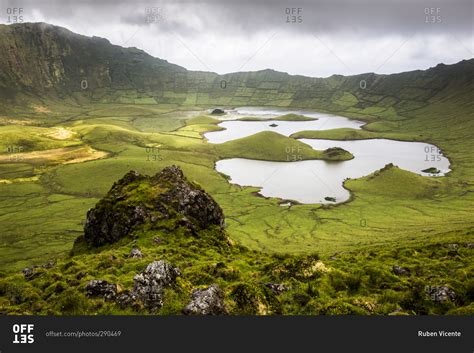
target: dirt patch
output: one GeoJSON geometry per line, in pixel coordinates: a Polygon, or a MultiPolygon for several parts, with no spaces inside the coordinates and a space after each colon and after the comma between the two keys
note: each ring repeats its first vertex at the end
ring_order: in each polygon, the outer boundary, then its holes
{"type": "Polygon", "coordinates": [[[88,150],[86,154],[84,154],[81,156],[77,156],[73,159],[69,160],[64,163],[65,164],[79,163],[88,161],[100,159],[104,158],[108,156],[108,153],[101,151],[96,150],[88,146],[88,150]]]}
{"type": "Polygon", "coordinates": [[[23,120],[10,118],[6,116],[0,116],[0,125],[21,125],[23,126],[32,125],[36,122],[27,119],[23,120]]]}
{"type": "Polygon", "coordinates": [[[75,134],[75,133],[67,129],[60,127],[56,127],[53,132],[47,134],[48,137],[59,140],[64,140],[72,138],[75,134]]]}
{"type": "Polygon", "coordinates": [[[24,178],[4,179],[0,179],[0,184],[9,184],[25,182],[35,182],[39,180],[39,176],[34,176],[30,177],[24,178]]]}
{"type": "MultiPolygon", "coordinates": [[[[104,158],[108,155],[106,152],[95,150],[89,146],[74,146],[70,147],[40,151],[36,151],[25,153],[21,153],[17,154],[18,158],[23,162],[53,164],[67,164],[78,163],[93,160],[104,158]]],[[[12,162],[10,155],[0,155],[0,162],[12,162]]]]}
{"type": "Polygon", "coordinates": [[[47,107],[39,105],[33,105],[33,108],[35,112],[40,113],[49,113],[51,112],[47,107]]]}

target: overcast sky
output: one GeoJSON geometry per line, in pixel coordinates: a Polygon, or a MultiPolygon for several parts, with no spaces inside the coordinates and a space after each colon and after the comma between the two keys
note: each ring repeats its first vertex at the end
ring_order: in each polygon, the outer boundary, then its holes
{"type": "Polygon", "coordinates": [[[114,44],[142,49],[152,55],[192,70],[200,70],[224,73],[239,71],[252,71],[269,68],[294,74],[322,77],[338,74],[354,74],[368,72],[389,73],[429,68],[439,63],[449,64],[474,57],[472,0],[363,0],[263,1],[259,0],[217,1],[204,1],[86,0],[2,0],[1,23],[7,23],[10,9],[21,7],[24,22],[46,22],[64,27],[84,35],[105,37],[114,44]]]}

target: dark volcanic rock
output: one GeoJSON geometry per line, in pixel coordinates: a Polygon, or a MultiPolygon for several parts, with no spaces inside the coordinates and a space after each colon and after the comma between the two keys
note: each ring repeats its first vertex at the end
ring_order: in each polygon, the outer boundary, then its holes
{"type": "Polygon", "coordinates": [[[137,305],[136,300],[137,302],[137,297],[133,292],[125,291],[116,296],[116,302],[121,308],[130,307],[134,307],[138,309],[139,306],[137,305]]]}
{"type": "Polygon", "coordinates": [[[223,294],[220,288],[216,285],[212,285],[205,289],[198,289],[194,290],[191,296],[191,300],[189,304],[182,310],[185,315],[217,315],[226,314],[227,311],[224,305],[223,294]]]}
{"type": "Polygon", "coordinates": [[[128,172],[124,177],[114,184],[106,196],[97,203],[95,207],[88,211],[84,229],[84,238],[90,244],[97,246],[115,242],[131,233],[137,227],[146,223],[151,224],[157,224],[163,220],[176,219],[176,226],[181,226],[189,228],[195,233],[200,229],[204,229],[214,225],[224,227],[224,216],[221,208],[211,197],[197,185],[188,181],[179,167],[171,166],[164,169],[153,177],[144,176],[135,171],[128,172]]]}
{"type": "Polygon", "coordinates": [[[26,279],[28,280],[33,279],[35,274],[34,267],[29,267],[22,269],[22,272],[25,278],[26,279]]]}
{"type": "Polygon", "coordinates": [[[456,298],[456,294],[453,290],[446,286],[428,286],[424,289],[428,295],[434,302],[441,303],[448,301],[454,301],[456,298]]]}
{"type": "Polygon", "coordinates": [[[401,275],[406,275],[410,274],[410,270],[406,268],[400,266],[394,265],[392,268],[392,272],[396,275],[400,276],[401,275]]]}
{"type": "Polygon", "coordinates": [[[149,264],[144,271],[134,276],[134,287],[132,292],[132,296],[135,297],[142,302],[145,307],[152,311],[159,309],[163,304],[164,288],[173,286],[176,282],[176,278],[181,274],[179,270],[163,260],[155,261],[149,264]]]}
{"type": "Polygon", "coordinates": [[[117,286],[104,280],[92,280],[88,282],[85,288],[86,290],[86,295],[89,297],[99,297],[103,298],[107,300],[112,300],[116,297],[117,293],[117,286]]]}
{"type": "Polygon", "coordinates": [[[201,228],[206,228],[210,225],[224,226],[224,218],[222,210],[218,204],[213,200],[211,196],[197,186],[190,183],[185,179],[180,167],[172,166],[162,170],[155,178],[159,180],[165,180],[170,182],[173,186],[168,192],[164,193],[159,197],[161,201],[168,205],[173,205],[179,213],[185,216],[188,221],[199,226],[201,228]]]}
{"type": "Polygon", "coordinates": [[[27,267],[22,270],[22,272],[26,280],[31,280],[38,277],[44,273],[44,270],[46,270],[50,269],[55,266],[55,261],[51,260],[46,263],[47,264],[41,265],[34,265],[30,267],[27,267]]]}
{"type": "Polygon", "coordinates": [[[225,114],[225,111],[221,109],[217,108],[215,109],[211,112],[211,115],[220,115],[225,114]]]}

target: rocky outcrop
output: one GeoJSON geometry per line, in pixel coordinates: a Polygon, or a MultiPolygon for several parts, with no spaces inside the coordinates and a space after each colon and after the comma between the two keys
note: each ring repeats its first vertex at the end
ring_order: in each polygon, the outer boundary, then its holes
{"type": "Polygon", "coordinates": [[[425,290],[427,294],[431,299],[433,301],[437,303],[441,303],[449,301],[454,301],[456,298],[456,294],[453,290],[446,286],[426,286],[425,290]]]}
{"type": "Polygon", "coordinates": [[[216,285],[211,285],[210,287],[203,289],[195,289],[192,294],[190,303],[182,310],[185,315],[217,315],[228,314],[224,304],[223,295],[222,290],[216,285]]]}
{"type": "Polygon", "coordinates": [[[46,264],[42,265],[34,265],[30,267],[27,267],[22,270],[22,272],[26,280],[31,280],[43,274],[43,270],[45,269],[49,269],[53,267],[54,267],[55,263],[54,261],[48,261],[46,264]]]}
{"type": "Polygon", "coordinates": [[[104,280],[93,280],[89,281],[85,288],[87,297],[92,298],[102,298],[106,300],[114,300],[121,308],[131,307],[137,310],[143,307],[152,312],[155,312],[163,306],[164,290],[175,286],[177,277],[180,276],[180,270],[163,260],[151,262],[141,273],[134,276],[134,286],[132,290],[119,290],[120,287],[104,280]]]}
{"type": "Polygon", "coordinates": [[[96,204],[96,206],[88,211],[84,229],[84,238],[90,245],[97,246],[115,242],[131,233],[138,227],[145,224],[152,225],[159,225],[160,221],[173,219],[176,227],[182,226],[188,228],[195,234],[200,230],[213,226],[224,227],[224,216],[222,210],[212,197],[195,184],[190,182],[185,178],[181,169],[171,165],[152,177],[142,175],[135,171],[130,171],[120,180],[114,184],[106,196],[96,204]]]}
{"type": "Polygon", "coordinates": [[[224,226],[224,216],[222,210],[218,204],[214,201],[212,197],[195,184],[192,184],[186,180],[180,168],[176,166],[172,166],[164,169],[155,177],[160,183],[171,185],[168,191],[160,195],[160,201],[165,204],[173,206],[178,212],[184,216],[183,218],[194,226],[196,225],[201,228],[206,228],[210,225],[224,226]]]}
{"type": "Polygon", "coordinates": [[[221,109],[217,108],[215,109],[213,109],[212,113],[211,111],[211,115],[221,115],[225,114],[225,111],[221,109]]]}
{"type": "Polygon", "coordinates": [[[104,280],[92,280],[88,282],[85,288],[87,297],[96,297],[103,298],[107,300],[112,300],[116,298],[117,292],[117,286],[104,280]]]}
{"type": "MultiPolygon", "coordinates": [[[[132,299],[137,299],[142,302],[145,307],[151,311],[155,311],[163,306],[164,288],[171,287],[176,283],[176,278],[180,275],[180,271],[168,263],[162,260],[159,261],[155,261],[149,264],[144,271],[134,276],[134,287],[131,293],[132,299]]],[[[122,298],[122,301],[126,301],[126,298],[122,298]]]]}

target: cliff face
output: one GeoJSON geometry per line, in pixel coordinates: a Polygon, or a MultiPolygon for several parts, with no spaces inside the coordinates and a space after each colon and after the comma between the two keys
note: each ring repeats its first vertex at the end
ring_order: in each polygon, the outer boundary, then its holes
{"type": "Polygon", "coordinates": [[[2,98],[12,100],[20,93],[34,96],[59,98],[79,96],[91,102],[152,104],[167,103],[190,105],[263,105],[304,107],[324,109],[332,111],[359,110],[374,106],[381,108],[393,107],[397,112],[407,111],[425,106],[427,102],[442,102],[453,100],[459,105],[470,101],[468,93],[472,86],[472,75],[474,71],[474,60],[463,61],[454,65],[440,65],[424,71],[415,71],[389,75],[379,75],[372,73],[349,76],[335,75],[325,79],[291,75],[271,70],[234,73],[223,75],[207,72],[194,72],[153,57],[135,48],[124,48],[111,44],[105,39],[75,34],[63,28],[41,23],[27,23],[7,26],[0,24],[0,92],[2,98]]]}
{"type": "Polygon", "coordinates": [[[164,60],[154,58],[142,51],[135,48],[124,48],[113,45],[105,39],[79,35],[63,28],[42,23],[27,23],[7,26],[0,25],[0,49],[2,53],[0,60],[0,73],[2,94],[11,97],[20,92],[28,92],[46,96],[51,95],[66,96],[76,92],[87,92],[107,88],[116,89],[137,88],[155,93],[172,87],[177,73],[187,71],[183,68],[170,64],[164,60]]]}

